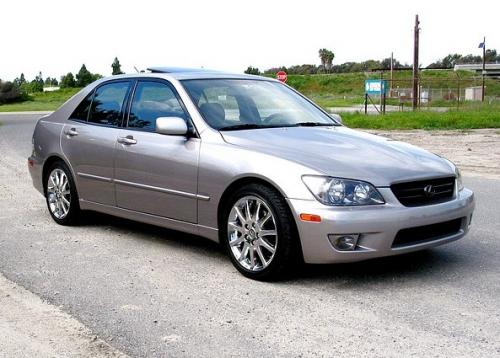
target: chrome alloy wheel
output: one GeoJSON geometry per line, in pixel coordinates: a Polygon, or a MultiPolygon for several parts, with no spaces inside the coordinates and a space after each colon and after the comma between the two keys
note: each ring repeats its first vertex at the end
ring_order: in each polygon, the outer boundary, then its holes
{"type": "Polygon", "coordinates": [[[70,207],[71,198],[69,181],[67,176],[63,170],[56,168],[50,174],[48,178],[47,189],[47,198],[49,205],[50,211],[57,219],[61,219],[65,218],[68,214],[70,207]]]}
{"type": "Polygon", "coordinates": [[[245,196],[237,201],[231,209],[228,220],[227,231],[229,243],[232,253],[241,266],[254,272],[263,270],[272,262],[278,245],[278,234],[275,219],[267,203],[263,200],[255,196],[245,196]]]}

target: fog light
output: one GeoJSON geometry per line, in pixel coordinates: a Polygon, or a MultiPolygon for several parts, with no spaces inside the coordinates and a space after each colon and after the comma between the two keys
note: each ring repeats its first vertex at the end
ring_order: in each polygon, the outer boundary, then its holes
{"type": "Polygon", "coordinates": [[[334,248],[340,251],[351,251],[355,250],[359,236],[359,234],[345,234],[337,235],[330,234],[328,237],[331,243],[334,248]]]}

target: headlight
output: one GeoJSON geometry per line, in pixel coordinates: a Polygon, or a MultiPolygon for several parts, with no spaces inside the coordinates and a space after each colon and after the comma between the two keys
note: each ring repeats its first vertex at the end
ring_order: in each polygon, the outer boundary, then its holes
{"type": "Polygon", "coordinates": [[[462,191],[464,188],[460,171],[455,165],[455,171],[457,183],[458,191],[462,191]]]}
{"type": "Polygon", "coordinates": [[[311,192],[317,200],[326,205],[339,206],[372,205],[381,204],[385,203],[380,193],[369,183],[362,181],[322,176],[304,175],[302,179],[306,186],[311,192]]]}

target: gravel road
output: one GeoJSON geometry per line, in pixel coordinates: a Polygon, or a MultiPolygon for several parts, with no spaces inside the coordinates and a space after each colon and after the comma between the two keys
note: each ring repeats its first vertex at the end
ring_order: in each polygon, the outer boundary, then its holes
{"type": "MultiPolygon", "coordinates": [[[[80,227],[58,227],[50,218],[41,195],[32,188],[26,166],[36,115],[1,115],[0,124],[0,273],[12,282],[23,287],[78,321],[88,330],[119,351],[132,356],[214,357],[235,356],[431,356],[491,357],[500,355],[500,213],[500,181],[467,176],[464,182],[476,192],[478,204],[471,233],[464,239],[446,246],[414,254],[353,264],[321,266],[306,266],[298,276],[286,282],[262,283],[245,279],[235,270],[216,244],[201,238],[98,214],[89,215],[80,227]]],[[[0,353],[5,342],[0,339],[0,353]]]]}

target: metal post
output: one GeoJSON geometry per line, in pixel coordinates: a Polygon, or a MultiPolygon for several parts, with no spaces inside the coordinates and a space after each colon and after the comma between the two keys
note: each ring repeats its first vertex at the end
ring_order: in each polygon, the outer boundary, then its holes
{"type": "Polygon", "coordinates": [[[392,96],[393,80],[393,62],[394,64],[393,56],[393,52],[391,52],[391,56],[390,71],[390,96],[392,96]]]}
{"type": "Polygon", "coordinates": [[[413,75],[413,110],[416,110],[418,105],[418,98],[419,88],[418,77],[419,73],[419,29],[420,31],[419,24],[419,20],[418,15],[415,16],[414,39],[414,52],[413,75]]]}
{"type": "Polygon", "coordinates": [[[380,108],[382,111],[383,99],[383,71],[381,71],[380,76],[380,90],[381,88],[380,97],[380,108]]]}
{"type": "Polygon", "coordinates": [[[484,36],[483,43],[483,54],[482,73],[482,102],[484,102],[485,96],[485,59],[486,47],[485,38],[484,36]]]}
{"type": "Polygon", "coordinates": [[[365,106],[364,111],[365,111],[365,115],[367,114],[368,100],[368,93],[365,93],[365,104],[364,102],[365,106]]]}

